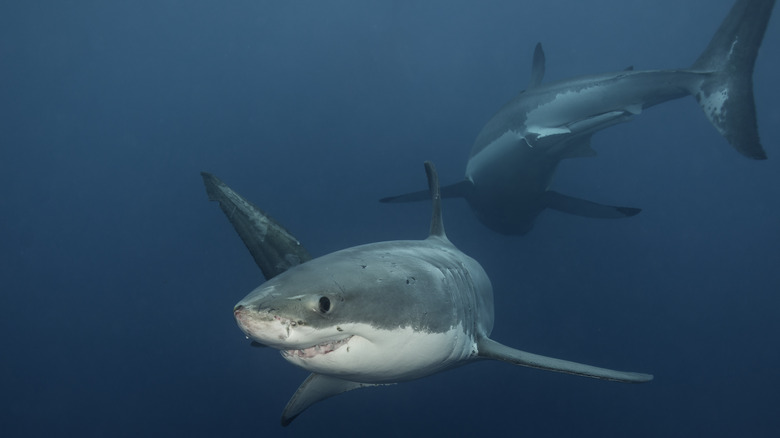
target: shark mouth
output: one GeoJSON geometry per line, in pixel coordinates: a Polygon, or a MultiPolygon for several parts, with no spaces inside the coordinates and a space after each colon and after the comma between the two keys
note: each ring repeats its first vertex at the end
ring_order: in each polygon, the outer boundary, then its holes
{"type": "Polygon", "coordinates": [[[338,340],[325,342],[308,348],[293,350],[284,350],[280,353],[285,357],[294,357],[307,359],[330,353],[348,343],[352,336],[351,336],[338,340]]]}

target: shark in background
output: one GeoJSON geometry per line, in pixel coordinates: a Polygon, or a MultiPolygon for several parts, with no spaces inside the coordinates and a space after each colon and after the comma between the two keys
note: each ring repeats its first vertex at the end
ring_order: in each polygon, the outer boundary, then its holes
{"type": "MultiPolygon", "coordinates": [[[[549,189],[557,166],[562,159],[593,156],[597,153],[590,146],[592,134],[611,126],[630,120],[649,107],[686,96],[693,96],[712,124],[739,153],[752,159],[762,160],[767,157],[759,139],[753,94],[752,78],[755,61],[776,0],[737,0],[706,48],[692,65],[687,69],[637,71],[630,68],[623,71],[577,77],[544,84],[545,58],[540,44],[536,46],[529,87],[506,104],[490,119],[476,138],[467,163],[464,181],[440,188],[444,198],[464,197],[479,220],[493,231],[509,235],[523,235],[530,231],[538,214],[547,208],[575,215],[594,218],[622,218],[636,215],[641,210],[634,208],[604,205],[555,192],[549,189]]],[[[429,199],[426,190],[380,199],[386,203],[411,202],[429,199]]]]}
{"type": "Polygon", "coordinates": [[[538,355],[511,348],[490,339],[494,318],[493,292],[490,280],[479,263],[456,248],[446,236],[442,220],[438,179],[432,164],[425,164],[433,207],[429,236],[424,240],[405,240],[373,243],[345,249],[312,259],[295,238],[273,219],[211,174],[202,173],[209,200],[217,201],[268,280],[235,305],[234,315],[239,327],[254,344],[278,349],[287,361],[311,372],[295,393],[283,411],[281,423],[286,426],[312,404],[353,389],[413,380],[472,362],[489,359],[505,361],[512,364],[620,382],[645,382],[652,379],[652,375],[611,370],[538,355]]]}

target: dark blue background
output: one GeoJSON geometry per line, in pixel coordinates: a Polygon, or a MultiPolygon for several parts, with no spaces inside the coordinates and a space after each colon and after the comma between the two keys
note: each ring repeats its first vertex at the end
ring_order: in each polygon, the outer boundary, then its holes
{"type": "Polygon", "coordinates": [[[568,160],[559,168],[554,189],[606,203],[643,207],[639,217],[601,222],[545,211],[528,237],[502,237],[479,225],[462,200],[445,202],[445,223],[452,242],[481,262],[493,280],[497,307],[494,339],[532,352],[614,368],[654,373],[653,383],[626,385],[483,362],[414,382],[346,394],[314,406],[285,430],[278,425],[282,408],[307,373],[285,362],[275,351],[251,349],[232,319],[232,306],[263,278],[217,205],[207,201],[198,171],[209,170],[280,220],[316,255],[361,243],[427,236],[429,205],[379,205],[377,198],[425,186],[422,160],[434,160],[445,183],[461,179],[471,142],[489,117],[528,82],[533,44],[542,40],[547,54],[547,80],[611,70],[685,67],[695,60],[732,4],[731,0],[388,1],[30,1],[0,5],[0,184],[2,248],[0,255],[0,430],[4,436],[191,436],[344,435],[663,436],[771,436],[779,430],[780,178],[780,26],[773,16],[756,66],[755,86],[760,132],[770,159],[761,163],[741,157],[713,130],[691,97],[665,104],[594,137],[598,158],[568,160]]]}

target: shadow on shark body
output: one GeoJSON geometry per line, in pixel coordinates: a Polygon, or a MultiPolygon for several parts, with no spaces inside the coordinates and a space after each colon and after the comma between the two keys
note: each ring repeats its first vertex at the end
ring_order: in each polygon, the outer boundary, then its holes
{"type": "Polygon", "coordinates": [[[209,199],[218,202],[268,280],[243,298],[233,309],[239,327],[254,344],[278,349],[286,360],[311,372],[295,393],[283,411],[281,424],[286,426],[311,405],[335,395],[354,389],[413,380],[475,361],[489,359],[505,361],[511,364],[619,382],[645,382],[652,379],[652,375],[618,371],[537,355],[505,346],[489,338],[495,321],[491,281],[479,263],[456,248],[446,237],[442,220],[438,179],[432,164],[425,163],[433,209],[428,239],[379,242],[348,248],[312,259],[297,239],[265,213],[210,174],[202,173],[209,199]]]}
{"type": "MultiPolygon", "coordinates": [[[[490,229],[506,235],[523,235],[530,231],[538,214],[546,208],[589,218],[622,218],[637,215],[640,209],[606,205],[569,196],[550,190],[552,178],[561,159],[596,156],[590,145],[592,135],[598,131],[629,120],[655,105],[690,95],[695,97],[710,122],[740,154],[761,161],[766,155],[759,140],[752,86],[753,67],[775,0],[738,0],[696,62],[689,69],[636,71],[632,68],[617,72],[577,77],[542,85],[545,68],[545,57],[540,44],[535,47],[530,85],[494,115],[477,136],[468,160],[464,180],[441,188],[442,197],[464,197],[479,220],[490,229]]],[[[381,199],[384,203],[414,202],[429,199],[425,190],[381,199]]]]}

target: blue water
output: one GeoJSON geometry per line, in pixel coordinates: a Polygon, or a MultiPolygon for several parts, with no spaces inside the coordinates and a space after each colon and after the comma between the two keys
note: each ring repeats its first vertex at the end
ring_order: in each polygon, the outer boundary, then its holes
{"type": "Polygon", "coordinates": [[[207,201],[199,173],[210,170],[287,226],[314,255],[373,241],[426,237],[429,218],[428,204],[384,205],[377,198],[424,187],[423,160],[434,160],[444,183],[461,179],[471,143],[489,117],[528,82],[533,44],[542,40],[547,54],[547,80],[634,66],[638,69],[685,67],[695,59],[731,6],[731,0],[451,1],[331,1],[285,2],[177,0],[111,2],[5,1],[0,6],[0,280],[0,432],[4,436],[590,436],[600,437],[775,436],[779,432],[780,184],[780,12],[775,11],[756,66],[755,91],[761,137],[770,159],[759,163],[740,156],[713,130],[691,97],[654,107],[633,121],[601,132],[592,141],[599,157],[564,161],[552,186],[559,191],[605,203],[642,207],[642,214],[628,220],[598,221],[545,211],[528,237],[502,237],[481,226],[460,199],[444,203],[445,226],[453,243],[481,262],[493,281],[497,301],[495,340],[532,352],[614,368],[655,374],[654,382],[629,386],[484,361],[407,384],[349,392],[314,406],[285,430],[277,424],[284,405],[306,375],[269,349],[251,348],[233,321],[232,306],[263,278],[217,205],[207,201]]]}

